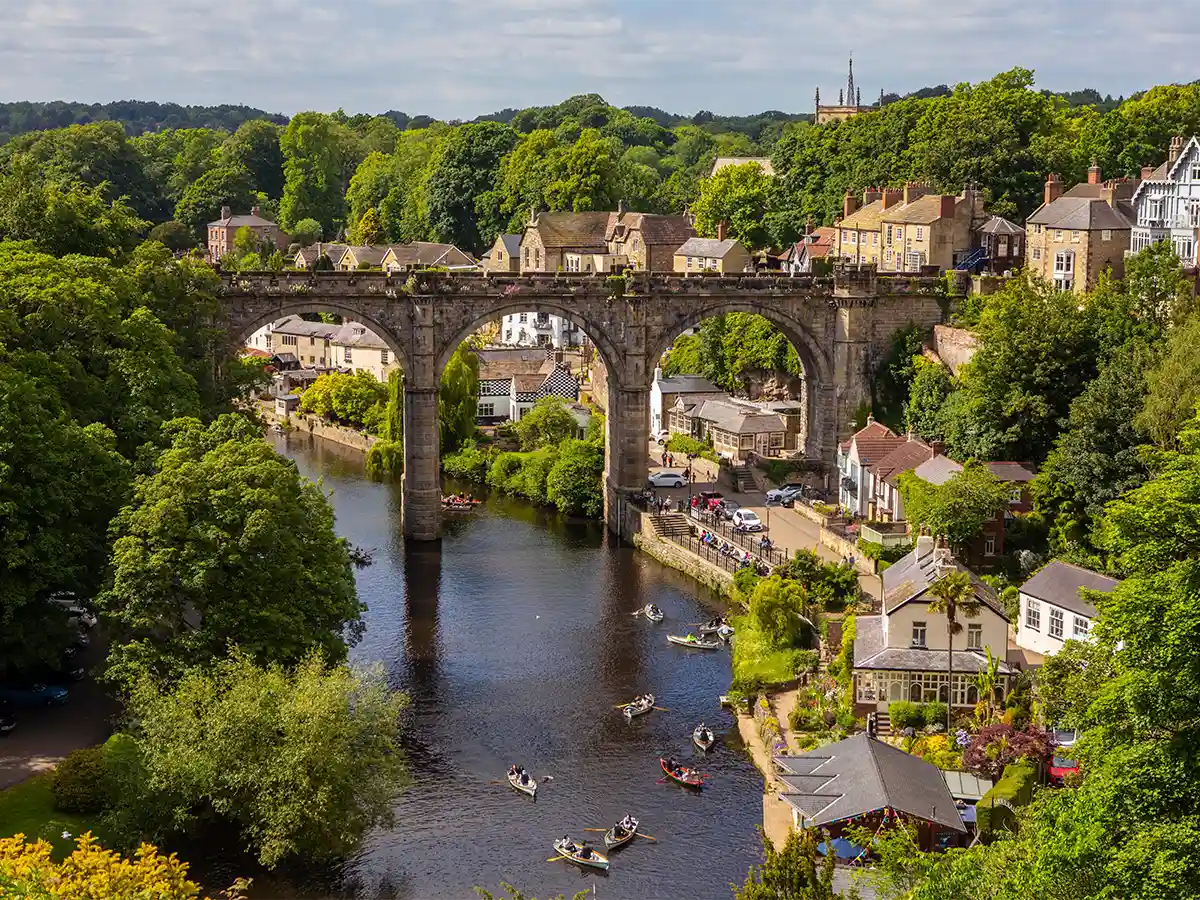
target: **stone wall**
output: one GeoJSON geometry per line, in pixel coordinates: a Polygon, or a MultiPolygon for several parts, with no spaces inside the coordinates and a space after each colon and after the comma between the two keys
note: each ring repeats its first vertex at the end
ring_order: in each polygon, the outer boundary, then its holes
{"type": "Polygon", "coordinates": [[[262,414],[268,422],[282,424],[286,421],[288,426],[294,431],[308,434],[365,452],[369,450],[377,440],[375,437],[355,429],[326,422],[319,417],[297,413],[286,420],[276,414],[272,405],[262,404],[262,414]]]}
{"type": "Polygon", "coordinates": [[[933,351],[941,362],[957,377],[962,367],[973,357],[978,345],[978,338],[969,330],[943,325],[935,325],[933,331],[933,351]]]}
{"type": "Polygon", "coordinates": [[[680,571],[715,591],[727,596],[732,589],[733,577],[731,573],[711,564],[690,552],[675,542],[657,536],[649,522],[644,522],[645,527],[633,537],[633,542],[636,547],[664,564],[680,571]]]}

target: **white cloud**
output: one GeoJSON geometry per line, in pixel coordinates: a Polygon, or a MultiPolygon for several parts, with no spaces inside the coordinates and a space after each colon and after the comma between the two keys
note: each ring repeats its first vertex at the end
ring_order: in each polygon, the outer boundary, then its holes
{"type": "Polygon", "coordinates": [[[1060,89],[1094,88],[1116,94],[1197,75],[1190,50],[1200,29],[1200,0],[1140,0],[1135,4],[1098,0],[1008,0],[862,0],[854,5],[828,0],[768,3],[671,2],[667,0],[359,0],[346,4],[288,0],[215,3],[196,0],[5,0],[6,27],[0,34],[0,100],[73,100],[101,102],[130,98],[200,104],[243,103],[285,113],[306,109],[387,110],[466,118],[509,106],[555,103],[575,93],[598,92],[617,104],[642,104],[688,113],[702,108],[727,113],[811,109],[813,87],[820,85],[826,96],[845,81],[845,58],[852,50],[863,97],[983,78],[1018,65],[1036,69],[1040,85],[1060,89]]]}

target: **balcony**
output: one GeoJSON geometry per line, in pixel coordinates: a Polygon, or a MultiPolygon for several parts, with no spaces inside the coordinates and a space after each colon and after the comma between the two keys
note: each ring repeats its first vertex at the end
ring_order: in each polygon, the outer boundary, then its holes
{"type": "Polygon", "coordinates": [[[843,477],[841,481],[841,489],[851,496],[857,497],[858,491],[858,485],[856,481],[849,477],[843,477]]]}
{"type": "Polygon", "coordinates": [[[553,326],[551,318],[547,315],[544,316],[540,315],[535,317],[532,323],[535,330],[542,331],[549,331],[553,330],[553,326]]]}

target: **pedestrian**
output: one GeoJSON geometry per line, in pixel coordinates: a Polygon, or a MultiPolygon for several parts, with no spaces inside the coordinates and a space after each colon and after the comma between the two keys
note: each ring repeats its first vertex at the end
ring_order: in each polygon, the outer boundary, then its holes
{"type": "Polygon", "coordinates": [[[667,460],[668,460],[668,456],[665,450],[664,450],[661,458],[662,462],[662,466],[665,467],[668,465],[667,460]]]}

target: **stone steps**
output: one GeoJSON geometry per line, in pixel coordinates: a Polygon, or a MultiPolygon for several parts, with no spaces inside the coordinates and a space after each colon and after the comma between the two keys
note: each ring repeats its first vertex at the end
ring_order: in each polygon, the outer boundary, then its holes
{"type": "Polygon", "coordinates": [[[692,530],[688,518],[681,513],[667,513],[653,516],[651,518],[654,530],[659,537],[670,538],[690,535],[692,530]]]}
{"type": "Polygon", "coordinates": [[[735,491],[739,493],[758,493],[759,489],[752,473],[748,466],[734,467],[731,471],[731,477],[735,491]]]}

